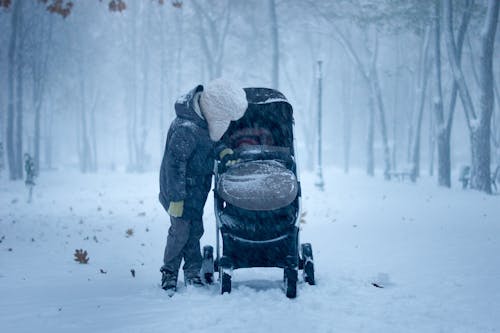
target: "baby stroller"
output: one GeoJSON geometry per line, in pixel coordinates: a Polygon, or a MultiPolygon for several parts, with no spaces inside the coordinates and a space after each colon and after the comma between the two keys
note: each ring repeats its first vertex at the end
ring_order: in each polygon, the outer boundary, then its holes
{"type": "Polygon", "coordinates": [[[231,277],[234,269],[256,267],[278,267],[284,269],[284,287],[287,297],[295,299],[297,291],[298,270],[303,270],[304,280],[311,285],[315,284],[312,248],[310,243],[302,244],[299,249],[300,200],[301,194],[295,157],[293,129],[293,110],[284,95],[275,90],[264,88],[245,88],[249,108],[241,119],[232,123],[221,140],[235,151],[232,160],[237,159],[237,163],[231,165],[224,160],[216,162],[214,200],[217,230],[216,259],[213,261],[213,247],[205,246],[203,250],[204,258],[202,272],[206,280],[210,281],[213,277],[213,269],[218,270],[222,294],[231,292],[231,277]],[[222,236],[222,256],[220,252],[220,236],[222,236]]]}

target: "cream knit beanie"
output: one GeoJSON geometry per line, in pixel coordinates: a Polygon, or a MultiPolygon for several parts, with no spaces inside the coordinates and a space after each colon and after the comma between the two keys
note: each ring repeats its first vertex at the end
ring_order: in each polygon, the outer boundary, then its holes
{"type": "Polygon", "coordinates": [[[200,97],[199,102],[203,115],[207,121],[210,137],[212,141],[219,141],[228,128],[231,121],[235,121],[241,118],[244,114],[248,106],[245,92],[241,87],[234,83],[225,79],[220,78],[212,81],[205,85],[200,97]]]}

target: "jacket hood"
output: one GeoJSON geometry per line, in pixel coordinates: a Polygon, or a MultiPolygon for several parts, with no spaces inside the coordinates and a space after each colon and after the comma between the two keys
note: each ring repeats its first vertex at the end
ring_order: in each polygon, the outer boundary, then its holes
{"type": "Polygon", "coordinates": [[[204,128],[209,128],[206,120],[201,118],[195,111],[195,103],[199,102],[195,99],[196,93],[200,93],[204,90],[202,85],[198,85],[186,94],[180,97],[175,103],[175,109],[176,115],[180,118],[188,120],[194,123],[198,126],[204,128]]]}

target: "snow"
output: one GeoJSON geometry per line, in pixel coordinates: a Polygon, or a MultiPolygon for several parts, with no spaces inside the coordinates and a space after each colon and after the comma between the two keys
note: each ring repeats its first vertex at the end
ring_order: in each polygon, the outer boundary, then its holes
{"type": "Polygon", "coordinates": [[[281,208],[290,204],[296,199],[298,190],[297,180],[293,172],[287,169],[280,162],[272,160],[259,160],[239,163],[232,167],[225,173],[220,176],[217,188],[219,195],[229,203],[245,209],[254,210],[271,210],[281,208]]]}
{"type": "Polygon", "coordinates": [[[266,104],[282,102],[285,103],[289,103],[286,99],[280,98],[269,98],[264,101],[256,103],[253,104],[266,104]]]}
{"type": "MultiPolygon", "coordinates": [[[[0,326],[3,332],[226,332],[490,332],[500,331],[500,266],[498,262],[500,226],[499,196],[489,196],[473,191],[462,191],[457,183],[452,190],[437,188],[434,179],[423,178],[418,184],[371,179],[360,173],[347,176],[335,170],[325,169],[326,190],[320,193],[313,185],[314,174],[302,174],[303,211],[307,211],[301,234],[301,242],[312,242],[315,259],[317,286],[299,284],[297,299],[288,300],[281,289],[282,272],[278,269],[260,268],[236,270],[233,275],[233,292],[220,296],[217,285],[205,289],[183,288],[169,299],[159,287],[159,273],[169,222],[157,199],[157,174],[102,174],[91,176],[68,172],[43,173],[36,185],[33,204],[26,204],[27,190],[21,182],[0,181],[0,326]],[[86,265],[73,262],[73,251],[81,248],[88,251],[90,260],[86,265]],[[133,229],[133,234],[127,238],[127,229],[133,229]]],[[[215,244],[213,204],[210,198],[206,206],[204,244],[215,244]]]]}

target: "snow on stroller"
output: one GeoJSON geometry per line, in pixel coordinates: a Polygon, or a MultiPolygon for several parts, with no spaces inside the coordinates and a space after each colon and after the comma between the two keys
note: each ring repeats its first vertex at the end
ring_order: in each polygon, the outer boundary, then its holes
{"type": "Polygon", "coordinates": [[[295,299],[297,291],[298,270],[303,270],[304,280],[311,285],[315,284],[313,258],[311,244],[307,243],[301,245],[299,249],[300,197],[301,196],[296,164],[293,131],[293,110],[284,95],[275,90],[264,88],[245,88],[249,108],[241,119],[232,123],[221,140],[236,153],[231,159],[238,158],[238,163],[226,167],[226,160],[216,162],[215,175],[214,201],[217,229],[216,260],[213,260],[213,247],[205,246],[203,250],[204,258],[202,272],[209,282],[213,277],[214,269],[219,271],[221,293],[231,292],[231,278],[233,269],[256,267],[278,267],[284,269],[284,287],[287,297],[295,299]],[[222,238],[222,255],[220,255],[220,234],[222,238]]]}

